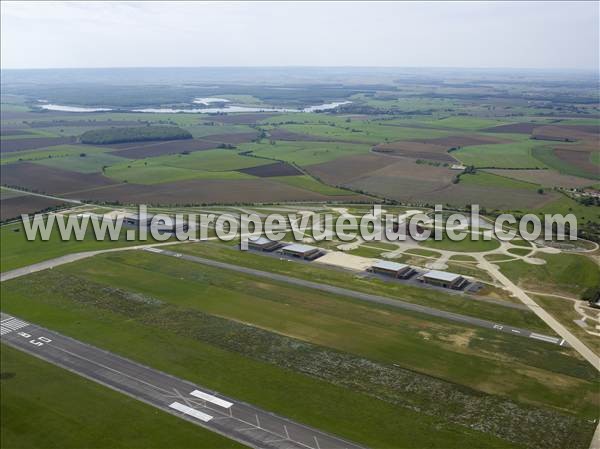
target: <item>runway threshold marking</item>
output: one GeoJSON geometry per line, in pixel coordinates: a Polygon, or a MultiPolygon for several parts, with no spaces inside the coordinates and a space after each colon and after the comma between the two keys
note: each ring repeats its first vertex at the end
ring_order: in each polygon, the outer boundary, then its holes
{"type": "Polygon", "coordinates": [[[195,397],[199,398],[212,403],[219,406],[227,409],[234,405],[233,403],[227,401],[210,394],[198,390],[194,390],[189,394],[195,397]]]}
{"type": "Polygon", "coordinates": [[[143,249],[146,251],[160,254],[163,253],[163,250],[156,248],[151,247],[143,249]]]}
{"type": "Polygon", "coordinates": [[[27,326],[30,324],[23,321],[19,320],[15,318],[9,318],[5,320],[0,324],[0,335],[4,335],[22,328],[27,326]]]}
{"type": "Polygon", "coordinates": [[[551,337],[535,333],[531,333],[529,338],[531,338],[552,343],[557,343],[561,340],[559,338],[551,337]]]}
{"type": "Polygon", "coordinates": [[[169,405],[170,409],[171,408],[181,412],[187,415],[191,416],[204,422],[209,421],[214,418],[212,416],[197,410],[185,405],[178,402],[174,402],[169,405]]]}

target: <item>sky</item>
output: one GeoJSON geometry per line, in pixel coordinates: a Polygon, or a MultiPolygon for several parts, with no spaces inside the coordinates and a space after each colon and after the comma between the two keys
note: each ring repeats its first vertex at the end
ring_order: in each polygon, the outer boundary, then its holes
{"type": "Polygon", "coordinates": [[[350,66],[526,68],[553,69],[599,69],[599,1],[577,2],[488,2],[478,1],[456,2],[175,2],[12,2],[3,0],[1,4],[1,68],[167,67],[236,66],[350,66]]]}

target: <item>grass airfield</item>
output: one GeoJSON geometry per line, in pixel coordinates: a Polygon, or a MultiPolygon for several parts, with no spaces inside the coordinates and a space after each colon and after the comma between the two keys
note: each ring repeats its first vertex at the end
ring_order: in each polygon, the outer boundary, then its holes
{"type": "MultiPolygon", "coordinates": [[[[22,226],[14,221],[18,202],[32,202],[24,212],[103,213],[149,201],[154,212],[286,212],[313,210],[341,215],[365,213],[370,203],[382,203],[390,213],[429,208],[435,201],[457,208],[479,202],[491,218],[498,212],[573,213],[588,227],[600,220],[600,207],[584,205],[570,189],[598,188],[598,156],[593,147],[598,119],[566,117],[557,110],[530,105],[501,106],[447,98],[401,96],[392,91],[349,95],[354,110],[331,113],[174,114],[38,112],[17,97],[2,97],[3,125],[1,163],[3,184],[18,190],[2,189],[1,264],[3,273],[81,251],[118,250],[2,282],[2,312],[6,312],[369,447],[518,448],[588,448],[600,404],[598,373],[572,348],[536,341],[333,294],[209,267],[129,248],[140,241],[97,242],[89,235],[81,242],[61,242],[55,232],[49,241],[25,242],[22,226]],[[83,145],[78,136],[97,128],[164,125],[178,126],[192,134],[191,140],[83,145]],[[61,203],[59,199],[82,200],[80,205],[61,203]]],[[[559,248],[520,240],[393,242],[315,242],[310,231],[304,240],[340,256],[404,262],[423,270],[440,269],[462,274],[483,287],[477,294],[452,292],[376,277],[338,265],[288,262],[215,241],[172,245],[179,252],[381,296],[553,335],[554,331],[507,290],[484,262],[490,262],[599,355],[598,314],[579,298],[599,284],[598,246],[590,242],[576,248],[559,248]]],[[[47,447],[42,430],[56,447],[146,447],[151,444],[186,447],[191,439],[201,447],[239,447],[231,442],[3,346],[2,351],[2,446],[47,447]],[[86,396],[117,410],[114,415],[83,407],[76,397],[86,396]],[[165,426],[172,430],[168,442],[158,433],[165,426]],[[31,417],[57,416],[38,425],[31,417]],[[71,386],[57,404],[61,384],[71,386]],[[133,423],[130,428],[115,425],[116,421],[133,423]],[[134,441],[133,430],[145,436],[134,441]],[[39,387],[42,378],[50,387],[39,387]]],[[[225,96],[239,105],[272,106],[255,94],[225,96]]]]}

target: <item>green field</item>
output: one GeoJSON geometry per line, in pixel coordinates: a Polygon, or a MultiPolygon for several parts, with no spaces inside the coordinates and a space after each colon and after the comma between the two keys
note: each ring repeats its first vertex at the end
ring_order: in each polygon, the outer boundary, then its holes
{"type": "Polygon", "coordinates": [[[224,125],[215,123],[208,118],[204,122],[199,123],[214,123],[209,125],[203,124],[198,124],[186,125],[185,129],[192,133],[194,138],[201,138],[212,135],[234,134],[254,132],[253,128],[246,125],[224,125]]]}
{"type": "Polygon", "coordinates": [[[363,154],[368,152],[370,147],[368,145],[347,143],[327,142],[298,142],[278,141],[273,145],[266,143],[261,143],[243,144],[239,147],[246,151],[250,151],[257,156],[271,159],[284,161],[303,166],[327,162],[342,157],[357,154],[363,154]]]}
{"type": "Polygon", "coordinates": [[[466,237],[460,241],[454,241],[444,234],[442,240],[434,240],[433,235],[430,239],[420,242],[420,245],[427,248],[451,251],[460,252],[480,252],[491,251],[499,247],[500,243],[496,239],[488,240],[483,240],[483,235],[473,236],[474,237],[479,237],[479,240],[471,240],[471,236],[467,233],[466,237]]]}
{"type": "MultiPolygon", "coordinates": [[[[3,284],[3,309],[156,367],[258,405],[375,447],[429,447],[441,438],[448,438],[443,447],[454,447],[454,439],[446,433],[459,430],[450,422],[474,419],[458,410],[484,406],[490,420],[497,420],[502,413],[495,405],[491,414],[487,407],[499,400],[413,373],[414,368],[488,391],[544,407],[566,407],[565,396],[571,399],[569,410],[576,415],[589,416],[595,414],[594,372],[585,363],[563,353],[561,348],[525,341],[516,348],[512,336],[481,330],[470,330],[432,319],[422,320],[416,316],[316,292],[310,292],[260,279],[151,254],[133,252],[108,255],[3,284]],[[412,377],[410,390],[369,380],[362,356],[378,363],[387,361],[413,368],[401,375],[412,377]],[[431,416],[410,412],[400,404],[417,404],[431,416]],[[421,428],[435,416],[438,431],[421,433],[421,428]],[[451,418],[441,414],[445,400],[457,408],[451,418]],[[387,401],[365,397],[385,387],[387,401]],[[350,371],[324,361],[343,357],[350,371]],[[365,414],[360,428],[354,425],[353,415],[365,414]],[[443,395],[434,402],[426,398],[435,391],[443,395]],[[322,368],[331,366],[319,374],[311,366],[322,368]],[[125,347],[119,343],[125,339],[130,343],[125,347]],[[285,339],[297,338],[297,344],[285,339]],[[215,368],[222,374],[213,376],[215,368]]],[[[478,448],[494,444],[490,437],[461,427],[460,440],[472,438],[478,448]]],[[[503,430],[519,425],[527,440],[532,437],[531,429],[514,419],[514,408],[509,422],[502,418],[503,430]]],[[[553,412],[545,418],[575,425],[571,418],[553,412]]],[[[579,428],[582,440],[590,430],[579,428]]]]}
{"type": "Polygon", "coordinates": [[[444,128],[453,128],[472,131],[503,125],[509,123],[509,121],[503,120],[473,117],[451,116],[434,122],[431,124],[444,128]]]}
{"type": "Polygon", "coordinates": [[[318,181],[314,178],[308,175],[302,175],[298,176],[287,176],[271,177],[267,179],[278,182],[310,191],[311,191],[325,195],[337,196],[354,195],[354,192],[349,191],[329,186],[318,181]]]}
{"type": "Polygon", "coordinates": [[[533,149],[543,146],[539,141],[532,140],[522,136],[520,140],[509,143],[481,145],[465,147],[453,152],[452,155],[457,158],[465,165],[472,165],[476,167],[495,168],[541,168],[546,167],[546,164],[535,157],[533,149]]]}
{"type": "Polygon", "coordinates": [[[105,169],[105,175],[118,181],[140,184],[154,184],[191,179],[241,179],[250,178],[250,176],[234,170],[267,164],[271,162],[261,159],[241,156],[236,152],[229,150],[217,149],[193,152],[185,155],[181,154],[148,158],[118,163],[105,169]]]}
{"type": "MultiPolygon", "coordinates": [[[[536,329],[542,332],[550,332],[546,325],[531,312],[506,309],[500,306],[474,301],[469,298],[395,282],[387,282],[374,278],[367,278],[363,276],[328,268],[324,266],[316,266],[308,264],[283,263],[278,259],[240,251],[227,247],[210,243],[203,244],[183,245],[177,247],[177,251],[239,265],[291,276],[373,294],[377,294],[410,302],[425,305],[439,309],[473,316],[531,329],[536,329]]],[[[427,263],[432,259],[423,259],[427,263]]]]}
{"type": "Polygon", "coordinates": [[[600,286],[600,269],[593,259],[584,255],[570,254],[538,254],[534,256],[548,262],[543,265],[533,265],[519,260],[506,263],[499,264],[501,272],[525,289],[549,293],[564,293],[571,296],[579,294],[588,288],[600,286]]]}
{"type": "Polygon", "coordinates": [[[506,177],[480,171],[473,174],[462,174],[460,178],[460,183],[466,185],[470,185],[492,187],[517,189],[530,190],[536,190],[541,186],[536,184],[513,179],[506,177]]]}
{"type": "Polygon", "coordinates": [[[509,253],[520,256],[524,256],[528,254],[532,251],[532,248],[511,248],[507,250],[509,253]]]}
{"type": "MultiPolygon", "coordinates": [[[[581,315],[575,311],[571,301],[549,296],[541,295],[532,295],[532,298],[554,317],[559,321],[591,349],[597,353],[600,353],[600,340],[594,335],[590,334],[574,321],[581,320],[581,315]]],[[[587,330],[591,330],[588,326],[587,330]]]]}
{"type": "MultiPolygon", "coordinates": [[[[410,447],[430,447],[441,444],[446,448],[463,448],[466,440],[480,448],[515,447],[505,441],[385,402],[344,387],[259,360],[239,352],[221,348],[219,343],[230,343],[233,336],[209,342],[201,336],[203,328],[198,328],[197,314],[186,308],[160,307],[163,319],[146,322],[139,314],[145,307],[141,304],[130,303],[129,311],[122,310],[115,295],[93,305],[80,289],[79,302],[70,293],[66,295],[59,290],[46,290],[46,294],[33,296],[27,292],[37,291],[44,278],[34,274],[25,281],[3,283],[3,309],[22,317],[154,367],[308,424],[370,446],[385,448],[410,447]],[[197,328],[195,332],[184,331],[191,324],[197,328]],[[187,318],[195,321],[196,325],[181,320],[187,318]],[[361,426],[354,425],[360,420],[361,426]]],[[[220,326],[213,330],[219,332],[220,326]]]]}
{"type": "Polygon", "coordinates": [[[420,256],[437,258],[441,256],[440,252],[432,251],[427,249],[419,248],[412,248],[407,250],[403,253],[410,254],[412,254],[420,256]]]}
{"type": "Polygon", "coordinates": [[[102,172],[103,168],[108,167],[114,164],[118,164],[122,163],[124,159],[114,155],[103,153],[97,153],[87,154],[85,151],[76,155],[56,158],[56,157],[36,161],[36,163],[59,169],[83,173],[93,173],[102,172]],[[85,157],[81,155],[85,153],[85,157]]]}
{"type": "Polygon", "coordinates": [[[4,272],[54,258],[73,253],[137,245],[143,243],[155,243],[154,239],[144,242],[126,240],[126,232],[122,230],[119,241],[111,241],[107,239],[100,241],[96,240],[90,227],[83,241],[78,241],[73,239],[66,241],[61,240],[59,230],[54,226],[49,240],[43,242],[39,236],[35,241],[28,241],[21,223],[0,226],[0,239],[2,243],[0,250],[0,271],[4,272]]]}
{"type": "Polygon", "coordinates": [[[0,412],[1,433],[0,443],[3,448],[42,449],[55,448],[67,449],[94,448],[102,449],[124,448],[190,448],[193,441],[193,447],[210,449],[239,448],[244,446],[117,392],[2,344],[0,352],[2,369],[0,412]]]}
{"type": "Polygon", "coordinates": [[[600,206],[586,206],[564,195],[560,195],[558,199],[547,204],[531,212],[537,213],[562,214],[564,215],[569,214],[573,214],[576,216],[579,223],[583,223],[589,221],[598,223],[600,220],[600,206]]]}
{"type": "MultiPolygon", "coordinates": [[[[534,157],[543,162],[545,166],[547,166],[567,175],[577,176],[585,178],[597,180],[600,179],[600,166],[597,170],[595,174],[584,170],[576,166],[568,164],[565,160],[559,159],[554,153],[552,148],[538,147],[533,150],[534,157]]],[[[590,161],[599,164],[598,157],[599,152],[590,152],[590,161]]],[[[562,145],[570,145],[565,143],[562,145]]]]}
{"type": "MultiPolygon", "coordinates": [[[[99,156],[103,153],[111,149],[91,146],[75,145],[58,145],[52,147],[15,152],[1,153],[0,163],[5,164],[23,161],[39,162],[44,163],[53,159],[59,159],[55,162],[60,166],[62,160],[78,157],[83,153],[88,157],[95,156],[99,156]]],[[[124,159],[118,158],[121,162],[124,159]]]]}
{"type": "Polygon", "coordinates": [[[444,137],[453,134],[453,131],[421,128],[415,128],[395,126],[386,126],[381,124],[369,122],[369,123],[357,121],[342,125],[314,124],[295,124],[285,125],[282,127],[296,133],[305,134],[331,139],[345,140],[353,142],[378,143],[385,141],[416,139],[426,139],[438,137],[444,137]]]}

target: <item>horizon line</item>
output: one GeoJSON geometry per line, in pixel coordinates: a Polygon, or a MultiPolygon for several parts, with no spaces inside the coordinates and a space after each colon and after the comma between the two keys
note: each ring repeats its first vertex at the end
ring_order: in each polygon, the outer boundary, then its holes
{"type": "Polygon", "coordinates": [[[105,66],[83,67],[0,67],[0,71],[11,70],[110,70],[135,69],[406,69],[427,69],[450,70],[483,70],[496,71],[500,70],[513,71],[554,71],[567,72],[571,71],[600,73],[600,67],[596,68],[571,68],[549,67],[508,67],[490,66],[486,67],[466,66],[416,66],[358,65],[251,65],[220,65],[186,66],[175,65],[169,66],[158,66],[150,65],[148,66],[105,66]]]}

